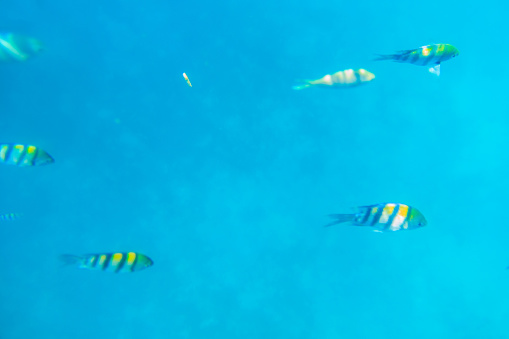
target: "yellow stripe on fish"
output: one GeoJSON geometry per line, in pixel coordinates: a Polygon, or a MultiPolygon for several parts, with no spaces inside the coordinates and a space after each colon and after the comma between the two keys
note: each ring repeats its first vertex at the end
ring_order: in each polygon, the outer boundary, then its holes
{"type": "Polygon", "coordinates": [[[357,86],[370,81],[376,78],[374,74],[364,69],[359,69],[355,70],[351,69],[340,71],[333,74],[328,74],[323,77],[319,79],[313,80],[303,80],[304,84],[291,87],[294,89],[298,90],[314,86],[331,87],[352,87],[357,86]]]}
{"type": "Polygon", "coordinates": [[[394,203],[385,203],[381,204],[373,205],[359,207],[359,212],[352,214],[334,214],[330,216],[336,220],[325,226],[331,226],[339,223],[348,222],[355,226],[365,226],[372,227],[379,231],[395,231],[419,228],[427,225],[427,222],[421,212],[414,208],[404,204],[394,203]]]}
{"type": "Polygon", "coordinates": [[[130,252],[128,252],[127,255],[127,262],[128,266],[132,266],[133,265],[135,261],[137,256],[136,253],[130,252]]]}
{"type": "Polygon", "coordinates": [[[146,255],[133,252],[122,253],[93,254],[89,254],[81,256],[69,255],[62,255],[61,259],[64,263],[77,266],[76,267],[93,270],[99,270],[116,273],[127,273],[142,270],[153,265],[153,261],[148,257],[146,255]]]}
{"type": "Polygon", "coordinates": [[[54,159],[45,151],[36,147],[31,145],[11,144],[0,144],[0,162],[5,164],[16,165],[21,167],[28,166],[37,166],[49,164],[54,162],[54,159]]]}
{"type": "Polygon", "coordinates": [[[429,71],[438,75],[439,75],[441,62],[446,61],[459,55],[459,50],[451,44],[434,44],[432,45],[423,46],[415,49],[399,51],[394,54],[388,55],[379,55],[376,60],[390,60],[401,63],[408,63],[420,66],[432,66],[429,71]]]}
{"type": "Polygon", "coordinates": [[[9,33],[0,33],[0,61],[23,61],[38,53],[43,49],[42,44],[39,40],[21,35],[17,34],[9,33]]]}

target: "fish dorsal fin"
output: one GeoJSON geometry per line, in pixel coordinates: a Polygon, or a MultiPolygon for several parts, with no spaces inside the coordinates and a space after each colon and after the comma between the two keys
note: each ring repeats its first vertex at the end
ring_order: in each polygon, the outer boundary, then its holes
{"type": "Polygon", "coordinates": [[[396,52],[399,55],[404,55],[409,54],[417,50],[418,49],[410,49],[406,50],[400,50],[396,52]]]}
{"type": "Polygon", "coordinates": [[[356,208],[363,209],[367,209],[365,208],[369,209],[375,207],[384,206],[388,203],[383,202],[385,203],[373,204],[369,205],[359,206],[356,208]]]}

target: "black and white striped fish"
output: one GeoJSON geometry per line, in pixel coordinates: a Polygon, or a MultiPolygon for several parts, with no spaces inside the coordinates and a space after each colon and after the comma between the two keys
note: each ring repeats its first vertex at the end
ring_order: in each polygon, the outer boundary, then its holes
{"type": "Polygon", "coordinates": [[[459,55],[459,50],[455,47],[449,44],[434,44],[425,46],[415,49],[399,51],[395,54],[389,55],[379,55],[376,60],[390,60],[402,63],[408,63],[421,66],[433,66],[428,70],[436,75],[440,75],[440,66],[441,62],[446,61],[459,55]]]}
{"type": "Polygon", "coordinates": [[[291,87],[295,90],[298,90],[306,88],[315,86],[324,87],[354,87],[371,81],[375,78],[374,74],[364,69],[359,69],[355,70],[351,69],[340,71],[332,74],[328,74],[323,77],[319,79],[313,80],[301,80],[304,84],[291,87]]]}
{"type": "Polygon", "coordinates": [[[348,222],[355,226],[366,226],[375,228],[376,231],[393,231],[413,229],[419,228],[427,225],[427,222],[421,212],[414,208],[404,204],[394,203],[382,203],[382,204],[363,206],[359,207],[359,211],[354,214],[335,214],[329,215],[336,220],[326,225],[327,226],[331,226],[339,223],[348,222]]]}
{"type": "Polygon", "coordinates": [[[25,145],[9,143],[0,144],[0,162],[7,164],[21,166],[21,167],[28,166],[37,166],[49,164],[54,162],[54,159],[45,151],[35,146],[29,145],[25,145]]]}
{"type": "Polygon", "coordinates": [[[36,54],[40,52],[43,48],[42,44],[39,40],[21,35],[12,33],[0,33],[0,61],[24,61],[36,54]]]}
{"type": "Polygon", "coordinates": [[[117,273],[128,273],[142,270],[153,265],[153,261],[148,257],[142,254],[131,252],[125,253],[117,253],[95,254],[88,254],[80,256],[66,254],[59,257],[66,265],[74,265],[80,268],[95,270],[99,270],[117,273]]]}

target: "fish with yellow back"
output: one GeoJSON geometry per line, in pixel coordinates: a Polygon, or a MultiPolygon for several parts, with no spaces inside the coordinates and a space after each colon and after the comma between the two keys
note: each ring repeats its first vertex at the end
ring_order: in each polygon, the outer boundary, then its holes
{"type": "Polygon", "coordinates": [[[90,270],[98,270],[115,273],[128,273],[143,270],[153,265],[153,260],[143,254],[132,252],[122,253],[89,254],[81,255],[82,256],[66,254],[60,256],[60,259],[64,264],[90,270]]]}
{"type": "Polygon", "coordinates": [[[374,74],[364,69],[349,69],[341,71],[332,74],[328,74],[323,77],[319,79],[313,80],[306,80],[300,81],[305,84],[298,85],[291,87],[295,90],[300,90],[305,88],[318,86],[319,87],[334,87],[339,88],[354,87],[371,81],[375,78],[374,74]]]}
{"type": "Polygon", "coordinates": [[[440,76],[440,66],[441,62],[449,60],[458,56],[460,51],[452,45],[448,44],[431,44],[414,49],[398,51],[394,54],[388,55],[380,55],[374,60],[390,60],[401,63],[408,63],[420,66],[432,66],[428,71],[434,74],[440,76]]]}
{"type": "Polygon", "coordinates": [[[358,212],[350,214],[333,214],[329,216],[336,220],[324,226],[330,226],[342,223],[348,222],[355,226],[363,226],[372,227],[376,232],[407,230],[416,229],[427,225],[427,221],[421,212],[415,208],[404,204],[396,203],[382,203],[378,204],[358,207],[358,212]]]}
{"type": "Polygon", "coordinates": [[[0,143],[0,163],[2,163],[10,165],[14,165],[22,167],[29,166],[39,166],[54,163],[54,159],[45,151],[36,146],[10,143],[0,143]]]}

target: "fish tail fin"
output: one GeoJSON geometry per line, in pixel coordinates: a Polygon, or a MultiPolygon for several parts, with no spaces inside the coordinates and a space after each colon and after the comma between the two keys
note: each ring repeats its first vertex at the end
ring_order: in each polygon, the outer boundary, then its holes
{"type": "Polygon", "coordinates": [[[60,261],[62,262],[63,266],[80,266],[83,264],[84,258],[80,256],[73,255],[67,254],[63,254],[59,256],[60,261]]]}
{"type": "Polygon", "coordinates": [[[299,85],[292,86],[292,89],[297,90],[301,90],[306,88],[311,87],[310,80],[297,80],[297,82],[303,83],[299,85]]]}
{"type": "Polygon", "coordinates": [[[396,57],[396,55],[383,55],[377,54],[375,58],[372,60],[377,61],[390,60],[394,60],[396,57]]]}
{"type": "Polygon", "coordinates": [[[330,217],[334,219],[333,221],[323,226],[326,227],[327,227],[335,225],[341,223],[354,221],[356,216],[356,214],[331,214],[330,217]]]}

